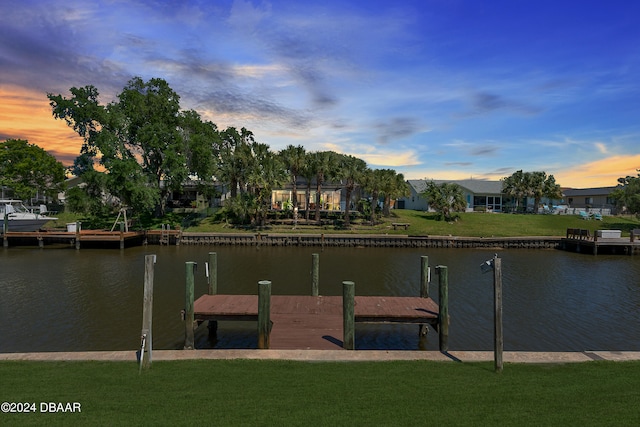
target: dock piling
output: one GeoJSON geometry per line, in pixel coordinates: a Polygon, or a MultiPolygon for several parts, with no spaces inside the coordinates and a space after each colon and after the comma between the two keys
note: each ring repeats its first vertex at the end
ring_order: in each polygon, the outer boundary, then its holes
{"type": "Polygon", "coordinates": [[[265,280],[258,282],[259,291],[258,296],[258,349],[270,349],[270,339],[271,321],[270,317],[271,281],[265,280]]]}
{"type": "Polygon", "coordinates": [[[185,327],[185,338],[184,349],[194,349],[194,272],[198,263],[192,262],[186,262],[186,281],[185,304],[185,313],[184,317],[185,327]]]}
{"type": "MultiPolygon", "coordinates": [[[[206,264],[206,270],[208,285],[208,295],[215,295],[218,293],[217,284],[217,252],[209,252],[209,260],[206,264]]],[[[218,322],[214,320],[208,320],[209,339],[215,339],[217,335],[218,322]]]]}
{"type": "MultiPolygon", "coordinates": [[[[429,298],[430,267],[428,261],[428,256],[421,256],[421,271],[420,294],[420,298],[429,298]]],[[[419,336],[423,337],[427,335],[428,331],[428,326],[425,324],[419,324],[419,336]]]]}
{"type": "Polygon", "coordinates": [[[438,265],[436,269],[439,276],[439,310],[438,321],[439,343],[439,348],[441,352],[448,352],[449,321],[448,308],[448,266],[438,265]]]}
{"type": "Polygon", "coordinates": [[[355,304],[355,283],[352,281],[343,281],[343,348],[349,350],[355,350],[355,310],[354,312],[355,304]]]}
{"type": "Polygon", "coordinates": [[[156,260],[156,255],[146,255],[145,258],[144,284],[143,303],[143,317],[141,335],[140,364],[140,370],[150,368],[152,360],[152,318],[153,296],[154,272],[154,267],[156,260]]]}
{"type": "Polygon", "coordinates": [[[495,372],[502,372],[503,368],[503,324],[502,319],[503,315],[502,290],[502,282],[501,259],[496,256],[493,260],[494,284],[494,352],[495,372]]]}
{"type": "Polygon", "coordinates": [[[312,253],[312,292],[312,296],[318,296],[319,294],[319,253],[312,253]]]}

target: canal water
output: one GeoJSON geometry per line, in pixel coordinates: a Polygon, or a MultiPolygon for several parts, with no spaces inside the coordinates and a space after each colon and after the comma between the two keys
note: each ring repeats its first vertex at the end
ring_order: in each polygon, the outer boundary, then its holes
{"type": "MultiPolygon", "coordinates": [[[[431,266],[444,265],[448,267],[450,330],[449,346],[451,350],[493,350],[493,275],[481,273],[480,264],[494,256],[492,251],[472,249],[338,248],[301,247],[149,246],[117,250],[15,247],[0,250],[0,352],[123,350],[135,350],[140,346],[145,254],[156,254],[153,318],[153,344],[156,349],[182,349],[184,331],[179,311],[184,308],[185,280],[185,261],[196,261],[196,298],[207,291],[205,267],[209,251],[218,253],[218,293],[257,294],[258,280],[272,280],[272,294],[311,294],[311,254],[320,253],[320,294],[341,296],[343,280],[355,281],[357,295],[418,296],[420,280],[420,256],[427,255],[431,266]]],[[[501,250],[503,273],[504,349],[512,351],[586,351],[591,350],[640,351],[640,258],[627,256],[587,255],[551,250],[501,250]]],[[[375,349],[438,350],[438,334],[431,330],[426,339],[419,339],[416,325],[356,325],[356,349],[375,349]]],[[[209,342],[205,324],[196,331],[196,346],[200,348],[257,348],[256,322],[220,322],[217,341],[209,342]]],[[[438,277],[432,269],[430,293],[437,302],[438,277]]]]}

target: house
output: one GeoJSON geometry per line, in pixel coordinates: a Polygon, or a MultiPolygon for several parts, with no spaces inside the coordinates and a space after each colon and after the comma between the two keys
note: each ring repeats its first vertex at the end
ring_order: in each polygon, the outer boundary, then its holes
{"type": "Polygon", "coordinates": [[[578,189],[566,189],[563,191],[564,199],[569,207],[580,210],[589,210],[598,209],[600,212],[616,214],[616,205],[615,200],[611,197],[611,193],[618,187],[605,187],[578,189]]]}
{"type": "MultiPolygon", "coordinates": [[[[320,195],[321,210],[330,211],[344,211],[346,204],[344,192],[341,183],[326,183],[321,186],[320,195]]],[[[285,210],[292,207],[293,191],[293,186],[289,183],[282,188],[272,191],[271,206],[273,210],[285,210]]],[[[296,184],[297,199],[299,210],[303,211],[307,209],[306,200],[306,195],[307,183],[302,177],[296,184]]],[[[312,184],[310,191],[309,204],[309,210],[315,210],[316,206],[316,185],[312,184]]],[[[353,193],[352,198],[356,196],[356,192],[353,193]]]]}
{"type": "MultiPolygon", "coordinates": [[[[435,184],[448,183],[456,183],[462,188],[465,201],[467,202],[466,211],[470,212],[475,211],[502,212],[503,206],[502,181],[494,181],[467,179],[465,180],[433,180],[435,184]]],[[[427,185],[431,180],[408,180],[410,191],[410,196],[398,200],[397,208],[427,211],[429,207],[426,199],[422,196],[422,192],[426,189],[427,185]]]]}

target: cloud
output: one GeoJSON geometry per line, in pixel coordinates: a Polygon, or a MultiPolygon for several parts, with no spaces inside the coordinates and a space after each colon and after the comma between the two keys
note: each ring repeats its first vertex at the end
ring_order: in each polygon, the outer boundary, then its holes
{"type": "Polygon", "coordinates": [[[400,167],[416,166],[421,164],[414,150],[403,150],[395,149],[391,150],[383,149],[369,145],[350,144],[342,143],[332,143],[324,144],[324,148],[338,153],[349,154],[362,159],[371,167],[378,167],[382,168],[391,167],[395,168],[400,167]]]}
{"type": "Polygon", "coordinates": [[[637,170],[640,169],[640,154],[620,156],[613,156],[576,166],[571,167],[564,169],[554,170],[553,174],[559,184],[566,187],[583,188],[609,186],[616,186],[618,178],[628,176],[638,176],[637,170]]]}
{"type": "Polygon", "coordinates": [[[509,99],[497,94],[486,92],[475,92],[470,95],[470,110],[462,114],[462,117],[467,117],[490,114],[491,113],[503,111],[523,115],[532,115],[540,113],[542,109],[517,101],[509,99]]]}
{"type": "Polygon", "coordinates": [[[395,117],[385,121],[378,122],[374,127],[378,136],[377,139],[378,144],[385,145],[394,140],[406,138],[411,136],[421,131],[419,121],[413,117],[395,117]]]}

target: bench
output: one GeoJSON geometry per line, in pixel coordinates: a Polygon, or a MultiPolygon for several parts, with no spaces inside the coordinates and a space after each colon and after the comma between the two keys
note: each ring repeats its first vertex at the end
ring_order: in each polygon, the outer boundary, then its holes
{"type": "Polygon", "coordinates": [[[566,238],[568,238],[580,240],[590,240],[591,238],[590,231],[586,229],[571,228],[567,228],[566,238]]]}
{"type": "Polygon", "coordinates": [[[636,238],[640,237],[640,229],[632,229],[630,233],[630,241],[633,242],[634,242],[636,238]]]}
{"type": "Polygon", "coordinates": [[[396,230],[397,230],[398,227],[404,227],[405,231],[406,230],[409,228],[410,224],[408,223],[392,223],[393,229],[396,230]]]}

